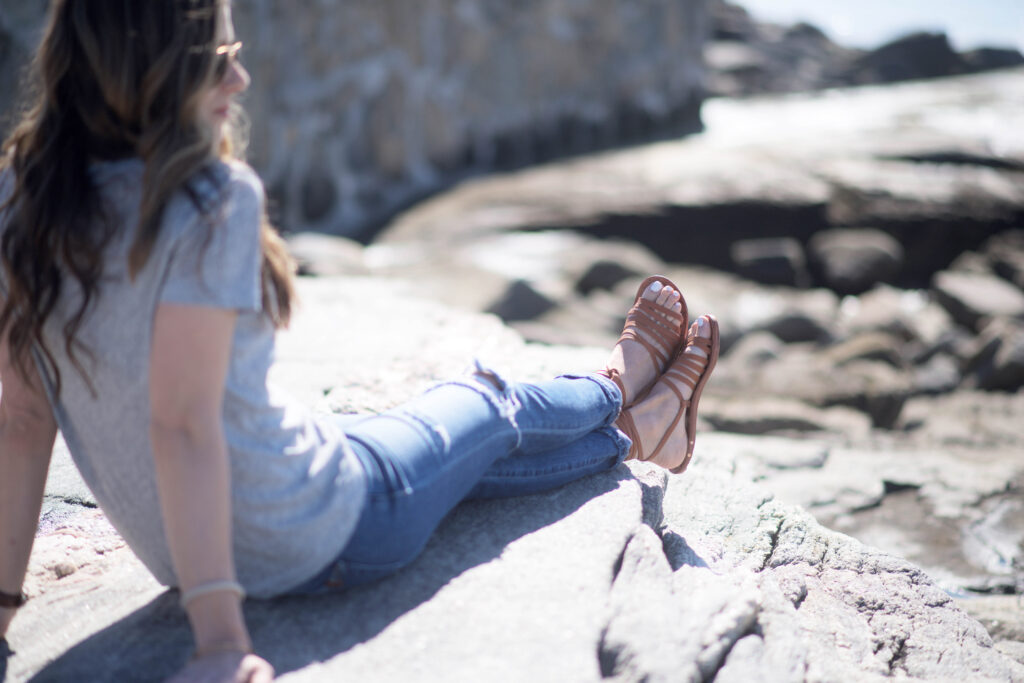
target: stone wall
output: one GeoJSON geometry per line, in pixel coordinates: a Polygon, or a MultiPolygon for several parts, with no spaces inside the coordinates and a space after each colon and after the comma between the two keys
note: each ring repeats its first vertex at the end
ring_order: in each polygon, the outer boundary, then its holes
{"type": "MultiPolygon", "coordinates": [[[[315,0],[299,4],[286,0],[235,0],[237,33],[247,42],[244,59],[255,79],[246,103],[252,117],[251,160],[268,184],[281,226],[288,230],[310,228],[353,234],[375,224],[411,200],[439,188],[466,172],[514,167],[550,158],[699,127],[699,101],[704,78],[701,52],[709,26],[707,0],[423,0],[315,0]]],[[[0,61],[21,59],[40,14],[38,0],[17,0],[0,8],[0,61]]]]}

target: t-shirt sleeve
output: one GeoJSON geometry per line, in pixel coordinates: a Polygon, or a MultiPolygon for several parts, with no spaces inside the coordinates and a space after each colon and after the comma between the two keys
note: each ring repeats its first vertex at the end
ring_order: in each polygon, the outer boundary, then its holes
{"type": "Polygon", "coordinates": [[[261,310],[261,264],[260,231],[264,200],[262,185],[253,172],[232,173],[223,194],[224,199],[209,217],[193,220],[178,240],[171,253],[167,274],[160,298],[161,302],[252,311],[261,310]]]}

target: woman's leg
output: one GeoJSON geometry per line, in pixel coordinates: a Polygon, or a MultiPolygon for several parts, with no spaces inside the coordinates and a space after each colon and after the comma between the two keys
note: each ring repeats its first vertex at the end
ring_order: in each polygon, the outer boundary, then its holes
{"type": "MultiPolygon", "coordinates": [[[[355,532],[329,575],[348,587],[387,575],[414,560],[444,516],[470,493],[498,459],[524,446],[556,448],[575,441],[599,428],[609,429],[619,411],[621,399],[618,389],[608,380],[599,376],[565,377],[543,383],[510,385],[492,372],[480,369],[470,380],[439,385],[401,407],[350,424],[345,433],[368,474],[368,497],[355,532]]],[[[629,440],[603,437],[592,441],[585,440],[574,450],[563,453],[554,470],[542,474],[550,482],[565,483],[615,466],[627,453],[629,440]],[[587,445],[599,449],[596,454],[588,451],[587,445]]],[[[506,464],[497,472],[512,473],[516,466],[506,464]]],[[[534,459],[525,458],[522,465],[534,469],[534,459]]],[[[490,481],[491,490],[502,489],[500,481],[490,481]]],[[[529,470],[519,469],[519,479],[528,478],[529,470]]]]}
{"type": "MultiPolygon", "coordinates": [[[[443,384],[403,406],[378,416],[348,422],[345,431],[368,476],[368,497],[356,529],[337,562],[295,592],[308,592],[358,584],[388,575],[415,559],[444,515],[469,494],[487,476],[478,494],[492,496],[540,490],[571,481],[590,473],[609,469],[622,460],[630,444],[612,425],[622,405],[621,392],[611,380],[601,376],[565,377],[541,384],[509,385],[494,373],[478,368],[471,381],[443,384]],[[495,461],[504,457],[503,462],[492,470],[495,461]]],[[[607,366],[617,371],[625,389],[633,394],[652,383],[660,369],[651,366],[650,355],[637,341],[619,341],[607,366]]],[[[643,292],[643,298],[678,313],[679,293],[656,282],[643,292]]]]}
{"type": "Polygon", "coordinates": [[[619,429],[613,426],[599,428],[569,443],[547,451],[529,453],[519,450],[493,463],[466,498],[473,499],[500,498],[529,495],[555,489],[578,479],[584,474],[591,474],[609,470],[622,462],[629,453],[631,442],[619,429]]]}

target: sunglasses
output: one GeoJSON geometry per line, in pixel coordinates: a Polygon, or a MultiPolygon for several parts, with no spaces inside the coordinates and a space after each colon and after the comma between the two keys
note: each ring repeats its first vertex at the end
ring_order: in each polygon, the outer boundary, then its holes
{"type": "Polygon", "coordinates": [[[243,44],[240,40],[233,43],[220,46],[216,48],[214,55],[214,77],[217,83],[221,82],[225,79],[232,64],[238,61],[243,44]]]}

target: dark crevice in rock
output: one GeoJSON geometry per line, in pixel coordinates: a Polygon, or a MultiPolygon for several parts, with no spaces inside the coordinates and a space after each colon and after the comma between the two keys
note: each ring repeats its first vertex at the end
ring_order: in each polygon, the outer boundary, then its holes
{"type": "Polygon", "coordinates": [[[707,562],[697,554],[695,550],[687,543],[686,539],[671,529],[663,528],[657,531],[662,541],[662,549],[668,561],[670,568],[674,572],[685,566],[705,568],[709,566],[707,562]]]}
{"type": "Polygon", "coordinates": [[[664,516],[663,504],[667,485],[667,481],[659,485],[650,485],[640,482],[642,497],[642,522],[653,530],[661,537],[662,534],[660,530],[663,526],[664,516]]]}
{"type": "Polygon", "coordinates": [[[889,675],[896,674],[899,669],[906,674],[905,663],[907,655],[906,648],[907,637],[898,637],[896,644],[896,648],[892,658],[889,663],[889,675]]]}
{"type": "Polygon", "coordinates": [[[946,164],[964,166],[981,167],[1007,171],[1024,171],[1024,163],[1013,159],[978,155],[956,150],[952,151],[937,151],[929,153],[894,155],[882,155],[875,158],[885,161],[902,161],[914,163],[946,164]]]}
{"type": "Polygon", "coordinates": [[[625,554],[631,540],[634,537],[631,535],[626,541],[620,551],[612,568],[612,573],[611,584],[614,584],[618,577],[622,569],[624,561],[625,554]]]}
{"type": "Polygon", "coordinates": [[[720,672],[725,666],[732,651],[737,643],[749,636],[753,635],[764,639],[764,632],[756,615],[750,625],[744,630],[733,638],[728,643],[726,648],[721,654],[720,658],[714,665],[714,670],[708,673],[701,669],[703,675],[702,680],[705,683],[712,683],[717,677],[720,672]]]}
{"type": "Polygon", "coordinates": [[[770,565],[780,540],[784,519],[779,518],[775,527],[775,528],[769,532],[769,538],[770,546],[768,551],[766,554],[760,571],[766,570],[770,565]]]}
{"type": "Polygon", "coordinates": [[[791,603],[795,610],[799,610],[806,599],[808,595],[808,589],[806,585],[803,585],[797,593],[793,596],[791,603]]]}
{"type": "Polygon", "coordinates": [[[531,225],[528,231],[545,231],[561,229],[571,229],[601,238],[624,237],[645,245],[667,262],[699,264],[723,270],[733,270],[732,250],[733,242],[772,236],[785,236],[805,242],[817,231],[827,227],[827,204],[787,205],[761,200],[741,201],[727,203],[686,206],[662,206],[649,213],[604,215],[600,220],[583,224],[574,224],[569,219],[556,225],[531,225]]]}
{"type": "Polygon", "coordinates": [[[921,488],[920,484],[883,480],[884,494],[888,495],[901,492],[913,490],[915,491],[921,488]]]}
{"type": "MultiPolygon", "coordinates": [[[[899,288],[918,289],[928,288],[935,273],[944,270],[962,253],[978,249],[990,237],[1004,231],[1024,226],[1024,214],[1012,207],[990,202],[985,198],[964,197],[964,202],[975,201],[984,203],[975,215],[949,215],[934,206],[903,206],[912,200],[897,196],[886,199],[826,177],[820,177],[832,187],[828,202],[787,204],[760,199],[734,199],[703,205],[658,205],[643,213],[615,213],[537,223],[520,227],[521,232],[572,230],[600,238],[624,238],[643,244],[669,263],[696,264],[745,276],[734,257],[734,245],[744,241],[783,238],[792,240],[806,250],[813,236],[828,229],[867,225],[892,237],[903,249],[903,261],[897,273],[884,280],[899,288]]],[[[828,286],[818,276],[810,283],[816,286],[828,286]]]]}
{"type": "Polygon", "coordinates": [[[607,639],[607,634],[608,630],[606,626],[602,631],[598,646],[598,660],[600,673],[603,679],[608,679],[615,676],[618,668],[618,661],[622,650],[621,646],[616,646],[608,644],[607,639]]]}
{"type": "Polygon", "coordinates": [[[43,501],[50,503],[61,503],[74,506],[93,509],[98,507],[96,502],[81,496],[69,495],[46,495],[43,501]]]}

